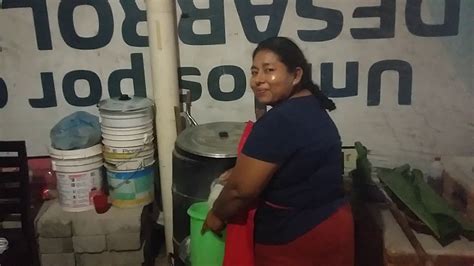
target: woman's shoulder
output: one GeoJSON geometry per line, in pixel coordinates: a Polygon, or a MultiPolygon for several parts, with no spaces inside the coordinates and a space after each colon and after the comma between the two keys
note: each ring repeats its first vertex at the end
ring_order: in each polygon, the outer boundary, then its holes
{"type": "Polygon", "coordinates": [[[327,111],[322,108],[318,100],[312,95],[307,96],[292,98],[271,109],[257,121],[257,124],[265,125],[266,124],[276,124],[282,126],[286,126],[294,128],[312,126],[310,127],[326,125],[331,119],[328,114],[327,111]]]}
{"type": "Polygon", "coordinates": [[[290,117],[283,109],[279,108],[272,108],[259,119],[257,121],[255,124],[256,127],[272,127],[276,129],[277,128],[287,126],[291,123],[291,121],[290,117]]]}

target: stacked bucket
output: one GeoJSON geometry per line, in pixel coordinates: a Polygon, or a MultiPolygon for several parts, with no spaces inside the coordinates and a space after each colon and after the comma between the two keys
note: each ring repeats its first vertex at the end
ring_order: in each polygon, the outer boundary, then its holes
{"type": "Polygon", "coordinates": [[[153,126],[154,122],[153,115],[153,102],[147,98],[139,97],[133,97],[131,98],[127,95],[123,95],[118,98],[104,100],[99,103],[103,149],[109,191],[113,205],[122,208],[141,206],[151,203],[154,197],[155,156],[154,133],[153,126]]]}
{"type": "Polygon", "coordinates": [[[99,144],[88,148],[73,150],[61,150],[50,147],[49,151],[52,161],[52,169],[56,174],[60,205],[64,211],[73,212],[79,212],[94,209],[94,207],[92,199],[96,193],[100,193],[102,189],[102,168],[103,164],[102,145],[99,144]]]}

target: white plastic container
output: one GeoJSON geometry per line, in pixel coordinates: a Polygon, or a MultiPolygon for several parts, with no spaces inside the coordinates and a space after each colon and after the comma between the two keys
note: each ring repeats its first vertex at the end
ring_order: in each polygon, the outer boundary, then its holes
{"type": "Polygon", "coordinates": [[[152,142],[147,144],[137,146],[125,147],[104,146],[104,156],[106,160],[123,159],[129,159],[146,154],[151,153],[149,152],[154,152],[154,145],[152,142]]]}
{"type": "Polygon", "coordinates": [[[52,169],[55,171],[57,180],[57,187],[59,194],[59,201],[60,205],[64,211],[73,212],[79,212],[94,209],[92,197],[102,189],[103,162],[102,151],[102,145],[98,144],[90,148],[64,151],[51,148],[49,150],[52,161],[52,169]]]}
{"type": "Polygon", "coordinates": [[[101,125],[101,130],[103,134],[113,135],[120,136],[125,136],[141,134],[147,133],[153,131],[153,124],[147,124],[147,125],[135,127],[114,128],[101,125]]]}
{"type": "Polygon", "coordinates": [[[443,170],[443,166],[441,162],[441,158],[439,157],[435,157],[434,161],[431,163],[428,175],[429,177],[430,178],[434,180],[440,180],[442,176],[443,170]]]}
{"type": "Polygon", "coordinates": [[[441,162],[441,158],[439,157],[435,157],[434,161],[431,163],[428,175],[427,182],[432,188],[434,191],[441,195],[442,193],[443,187],[442,189],[443,183],[442,176],[444,169],[444,168],[441,162]]]}
{"type": "Polygon", "coordinates": [[[154,163],[154,150],[149,150],[144,152],[138,152],[131,156],[127,158],[115,158],[105,157],[106,161],[106,167],[113,170],[120,171],[126,171],[139,169],[154,163]]]}
{"type": "Polygon", "coordinates": [[[114,135],[102,132],[102,137],[107,140],[114,141],[124,141],[124,142],[132,140],[138,140],[143,139],[141,140],[146,140],[152,137],[153,135],[153,131],[151,130],[147,131],[142,133],[125,135],[114,135]]]}
{"type": "Polygon", "coordinates": [[[0,255],[4,253],[8,248],[9,243],[7,239],[3,237],[0,237],[0,255]]]}
{"type": "Polygon", "coordinates": [[[116,147],[122,147],[126,148],[138,146],[142,146],[143,147],[148,144],[153,142],[154,140],[153,134],[149,136],[143,136],[142,138],[138,139],[131,140],[125,141],[115,140],[105,139],[105,137],[102,141],[103,144],[107,146],[116,147]]]}
{"type": "Polygon", "coordinates": [[[218,179],[217,179],[213,181],[210,187],[210,194],[208,198],[208,202],[209,208],[212,208],[216,199],[217,199],[221,192],[224,187],[224,184],[218,179]]]}

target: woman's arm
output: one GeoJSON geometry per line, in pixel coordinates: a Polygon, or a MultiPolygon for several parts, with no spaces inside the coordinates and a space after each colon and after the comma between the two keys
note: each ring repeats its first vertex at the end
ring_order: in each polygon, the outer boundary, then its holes
{"type": "Polygon", "coordinates": [[[220,232],[223,228],[223,224],[258,197],[278,168],[277,164],[267,162],[252,158],[244,154],[240,154],[227,182],[218,198],[216,200],[212,209],[209,213],[203,228],[205,230],[209,229],[215,232],[220,232]]]}

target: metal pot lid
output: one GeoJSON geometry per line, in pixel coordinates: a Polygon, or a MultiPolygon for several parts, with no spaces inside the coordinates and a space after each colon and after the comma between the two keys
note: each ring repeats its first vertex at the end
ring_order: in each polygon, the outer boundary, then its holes
{"type": "Polygon", "coordinates": [[[129,112],[141,110],[151,107],[154,104],[152,100],[144,97],[135,96],[131,97],[123,93],[121,96],[100,101],[98,105],[99,109],[104,111],[123,112],[129,112]]]}
{"type": "Polygon", "coordinates": [[[213,123],[209,123],[187,128],[178,136],[176,143],[177,147],[192,154],[202,156],[214,158],[233,158],[237,157],[237,150],[239,141],[245,127],[245,123],[239,122],[217,122],[213,123]]]}

